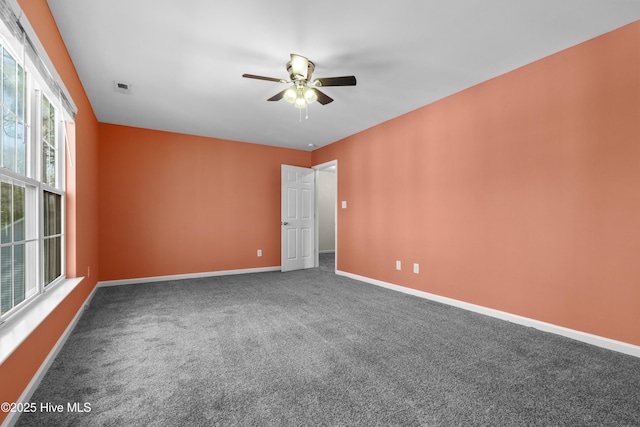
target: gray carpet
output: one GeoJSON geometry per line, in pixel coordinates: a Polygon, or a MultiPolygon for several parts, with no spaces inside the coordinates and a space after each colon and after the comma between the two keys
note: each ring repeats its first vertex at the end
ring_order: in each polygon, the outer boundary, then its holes
{"type": "Polygon", "coordinates": [[[277,272],[100,288],[31,400],[65,405],[64,413],[23,413],[17,426],[640,426],[640,359],[338,276],[323,268],[287,273],[277,272]],[[66,411],[67,402],[90,403],[91,412],[73,413],[66,411]]]}
{"type": "Polygon", "coordinates": [[[330,252],[326,253],[319,253],[319,268],[324,271],[335,272],[336,267],[335,262],[335,252],[330,252]]]}

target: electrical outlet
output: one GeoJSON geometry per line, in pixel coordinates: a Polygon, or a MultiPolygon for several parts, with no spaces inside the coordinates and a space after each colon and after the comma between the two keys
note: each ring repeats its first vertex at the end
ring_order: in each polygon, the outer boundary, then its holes
{"type": "Polygon", "coordinates": [[[397,260],[396,263],[396,270],[401,270],[401,261],[397,260]]]}
{"type": "Polygon", "coordinates": [[[347,201],[342,201],[341,204],[342,209],[346,209],[347,207],[347,201]]]}
{"type": "Polygon", "coordinates": [[[414,263],[413,266],[413,271],[415,274],[419,274],[419,265],[418,263],[414,263]]]}
{"type": "Polygon", "coordinates": [[[262,251],[263,250],[259,249],[257,251],[257,256],[260,257],[262,256],[262,251]]]}

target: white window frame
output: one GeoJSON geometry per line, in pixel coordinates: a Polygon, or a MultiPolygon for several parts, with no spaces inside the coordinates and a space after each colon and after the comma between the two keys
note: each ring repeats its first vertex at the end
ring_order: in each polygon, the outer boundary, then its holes
{"type": "Polygon", "coordinates": [[[60,98],[53,92],[29,57],[18,53],[23,41],[14,39],[1,21],[0,46],[4,47],[23,68],[26,72],[25,84],[27,93],[25,102],[26,142],[26,176],[0,166],[0,175],[6,177],[5,181],[13,180],[30,188],[29,193],[35,200],[29,204],[34,211],[25,214],[30,215],[36,227],[35,234],[37,241],[37,255],[30,257],[25,256],[25,270],[35,270],[35,292],[31,295],[26,294],[30,284],[25,283],[25,299],[0,316],[0,335],[4,324],[10,322],[14,317],[45,294],[54,289],[66,280],[66,241],[65,166],[64,121],[74,121],[62,106],[60,98]],[[60,196],[60,219],[61,223],[60,238],[61,243],[60,264],[60,275],[49,283],[45,285],[44,258],[45,231],[44,222],[44,197],[46,191],[60,196]],[[55,110],[55,124],[56,147],[55,163],[56,179],[55,186],[46,184],[43,169],[42,104],[43,95],[55,110]]]}

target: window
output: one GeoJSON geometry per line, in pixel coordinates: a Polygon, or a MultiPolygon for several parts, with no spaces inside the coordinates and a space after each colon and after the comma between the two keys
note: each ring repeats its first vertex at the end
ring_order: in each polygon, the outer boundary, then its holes
{"type": "Polygon", "coordinates": [[[41,128],[42,166],[43,196],[43,262],[44,284],[46,287],[62,275],[62,191],[57,191],[58,175],[58,142],[56,127],[56,109],[44,94],[41,100],[42,112],[41,116],[42,120],[41,128]]]}
{"type": "Polygon", "coordinates": [[[0,84],[0,124],[2,128],[0,135],[0,319],[8,317],[20,307],[64,278],[64,174],[64,158],[61,144],[63,127],[59,124],[64,116],[56,97],[29,59],[14,53],[11,42],[0,38],[0,73],[2,77],[0,84]]]}

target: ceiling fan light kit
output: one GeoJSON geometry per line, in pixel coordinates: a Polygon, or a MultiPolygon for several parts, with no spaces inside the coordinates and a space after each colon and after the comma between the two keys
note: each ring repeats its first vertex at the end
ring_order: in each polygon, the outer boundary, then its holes
{"type": "Polygon", "coordinates": [[[314,102],[318,99],[318,97],[314,89],[307,86],[299,85],[294,85],[287,89],[286,89],[283,96],[284,100],[292,104],[298,108],[304,108],[305,106],[314,102]]]}
{"type": "Polygon", "coordinates": [[[355,76],[334,77],[312,80],[312,75],[315,69],[315,64],[307,58],[300,55],[290,54],[291,59],[286,65],[287,72],[289,73],[290,80],[286,80],[249,74],[244,74],[242,77],[288,84],[292,84],[290,87],[268,99],[268,101],[277,101],[284,98],[288,102],[292,104],[297,108],[303,108],[312,103],[317,101],[324,106],[334,100],[316,88],[326,86],[352,86],[356,85],[356,80],[355,76]]]}

